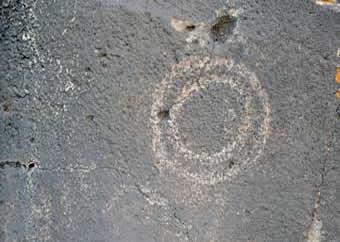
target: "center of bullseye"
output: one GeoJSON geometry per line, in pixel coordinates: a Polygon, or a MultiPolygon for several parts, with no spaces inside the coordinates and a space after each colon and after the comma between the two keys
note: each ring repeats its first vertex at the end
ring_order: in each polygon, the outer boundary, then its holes
{"type": "Polygon", "coordinates": [[[176,119],[180,139],[185,148],[191,150],[196,153],[205,153],[209,155],[219,152],[225,147],[232,143],[237,135],[240,123],[241,111],[239,103],[239,93],[223,84],[219,83],[216,83],[206,88],[196,91],[186,98],[181,107],[176,119]]]}

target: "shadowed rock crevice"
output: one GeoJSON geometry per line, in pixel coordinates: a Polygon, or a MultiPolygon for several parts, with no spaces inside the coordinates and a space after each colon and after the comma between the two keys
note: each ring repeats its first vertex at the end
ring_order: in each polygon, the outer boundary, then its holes
{"type": "Polygon", "coordinates": [[[214,41],[221,41],[225,40],[228,36],[232,34],[234,29],[235,29],[237,21],[236,17],[233,16],[227,13],[220,13],[222,14],[217,14],[216,20],[214,22],[211,27],[211,36],[214,41]]]}
{"type": "Polygon", "coordinates": [[[318,210],[320,206],[321,194],[321,192],[319,188],[317,188],[316,192],[316,196],[313,209],[312,212],[312,221],[307,230],[305,233],[305,241],[308,242],[321,242],[324,238],[322,231],[322,222],[318,214],[318,210]]]}
{"type": "Polygon", "coordinates": [[[0,169],[11,168],[23,168],[28,170],[32,169],[36,167],[38,167],[38,165],[35,161],[31,161],[27,163],[25,163],[18,161],[13,161],[8,160],[4,161],[0,161],[0,169]]]}

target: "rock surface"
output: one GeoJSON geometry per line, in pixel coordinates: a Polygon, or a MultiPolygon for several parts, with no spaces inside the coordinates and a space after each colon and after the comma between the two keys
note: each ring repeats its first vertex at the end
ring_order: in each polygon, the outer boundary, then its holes
{"type": "Polygon", "coordinates": [[[336,69],[340,62],[337,52],[340,47],[340,13],[327,6],[317,5],[314,1],[216,0],[209,1],[197,0],[124,0],[81,0],[48,1],[40,0],[2,0],[0,7],[0,241],[113,241],[117,242],[230,241],[340,241],[340,116],[336,111],[340,103],[335,94],[340,85],[335,82],[336,69]]]}

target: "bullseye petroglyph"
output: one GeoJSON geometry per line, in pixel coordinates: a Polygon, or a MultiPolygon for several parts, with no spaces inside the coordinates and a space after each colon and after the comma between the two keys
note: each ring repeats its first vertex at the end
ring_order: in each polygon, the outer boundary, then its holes
{"type": "MultiPolygon", "coordinates": [[[[267,95],[263,89],[255,74],[251,72],[242,64],[236,64],[230,59],[222,57],[196,57],[189,57],[172,67],[171,70],[160,84],[154,91],[152,97],[153,101],[151,113],[151,119],[153,131],[153,149],[155,162],[160,171],[167,171],[196,183],[205,184],[214,184],[230,179],[238,174],[240,170],[255,164],[263,152],[270,130],[270,108],[267,95]],[[208,149],[196,147],[194,143],[204,142],[204,137],[199,136],[195,137],[191,134],[186,135],[181,126],[188,126],[187,121],[183,116],[186,108],[190,108],[191,100],[198,99],[199,95],[222,99],[215,104],[221,103],[223,111],[218,111],[223,124],[217,125],[223,127],[222,132],[224,137],[216,141],[219,145],[217,150],[205,145],[208,149]],[[215,92],[220,94],[214,96],[215,92]]],[[[217,134],[206,140],[217,138],[217,134]]],[[[197,112],[205,112],[203,109],[197,112]]],[[[216,125],[212,121],[210,125],[216,125]]]]}

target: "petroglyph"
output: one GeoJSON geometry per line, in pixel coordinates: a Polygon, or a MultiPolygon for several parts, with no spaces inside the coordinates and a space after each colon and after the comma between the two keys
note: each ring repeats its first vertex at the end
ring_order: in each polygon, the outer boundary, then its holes
{"type": "Polygon", "coordinates": [[[160,171],[168,170],[179,176],[201,184],[214,184],[230,179],[238,174],[240,170],[255,164],[263,152],[270,130],[270,108],[267,95],[254,73],[250,72],[243,64],[236,64],[230,59],[222,57],[209,58],[196,56],[188,58],[173,66],[170,72],[161,83],[153,92],[153,102],[151,114],[151,119],[153,130],[153,149],[155,162],[160,171]],[[190,105],[190,99],[202,92],[209,92],[214,88],[225,91],[223,94],[225,111],[221,114],[224,118],[224,133],[228,138],[221,145],[221,150],[214,153],[203,151],[198,151],[192,148],[188,144],[197,142],[194,140],[183,142],[183,134],[180,130],[179,120],[186,106],[190,105]],[[165,121],[159,113],[168,106],[169,116],[165,121]]]}

